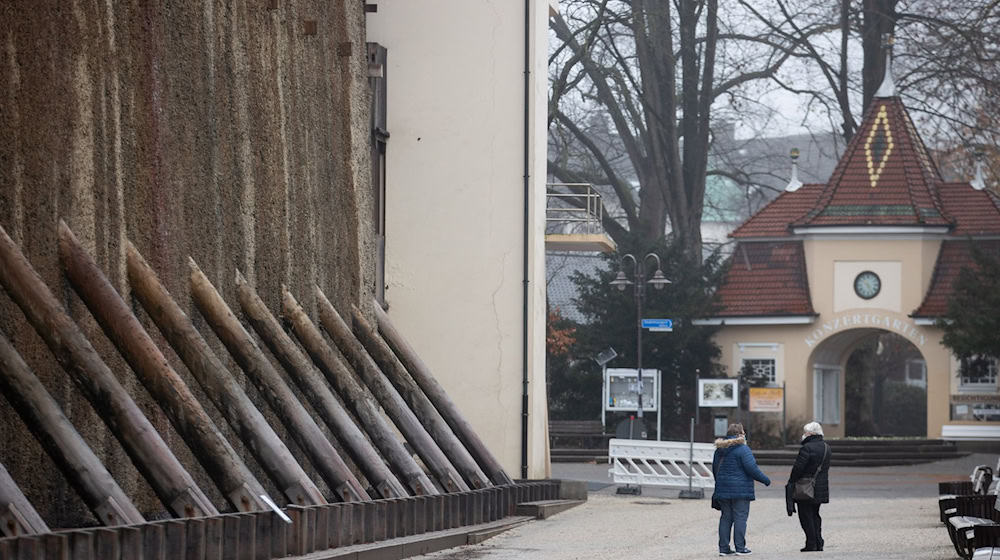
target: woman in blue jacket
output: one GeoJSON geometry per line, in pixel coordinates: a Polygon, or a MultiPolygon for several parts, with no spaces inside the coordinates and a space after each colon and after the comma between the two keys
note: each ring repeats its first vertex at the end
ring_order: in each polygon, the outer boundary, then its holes
{"type": "Polygon", "coordinates": [[[713,496],[713,507],[722,510],[719,525],[719,556],[752,554],[745,544],[745,534],[750,505],[750,501],[755,500],[754,479],[769,487],[771,481],[759,468],[750,449],[746,444],[745,430],[741,424],[730,424],[726,437],[715,441],[716,450],[714,454],[712,466],[715,480],[715,488],[713,496]],[[735,550],[729,546],[731,536],[735,550]]]}

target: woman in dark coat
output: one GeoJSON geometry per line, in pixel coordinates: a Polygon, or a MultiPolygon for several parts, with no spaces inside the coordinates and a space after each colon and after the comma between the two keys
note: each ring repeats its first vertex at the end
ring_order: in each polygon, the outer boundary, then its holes
{"type": "Polygon", "coordinates": [[[822,535],[822,520],[819,512],[821,504],[829,502],[829,470],[831,455],[829,445],[824,441],[822,426],[816,422],[805,424],[802,444],[791,471],[788,484],[794,488],[795,482],[804,477],[815,476],[815,487],[814,498],[810,500],[794,500],[801,526],[806,536],[805,547],[800,551],[823,551],[824,541],[822,535]]]}
{"type": "Polygon", "coordinates": [[[716,449],[712,464],[715,486],[713,497],[713,507],[722,510],[719,525],[719,555],[747,555],[752,552],[746,547],[745,534],[750,505],[750,501],[755,500],[754,479],[768,486],[771,481],[759,468],[750,449],[746,444],[745,432],[741,424],[731,424],[728,429],[726,438],[715,440],[716,449]],[[729,546],[731,536],[735,551],[729,546]]]}

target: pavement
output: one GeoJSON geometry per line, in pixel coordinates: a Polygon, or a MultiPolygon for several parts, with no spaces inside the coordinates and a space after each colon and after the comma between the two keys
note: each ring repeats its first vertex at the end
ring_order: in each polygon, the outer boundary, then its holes
{"type": "MultiPolygon", "coordinates": [[[[781,559],[804,558],[843,559],[907,559],[940,560],[958,558],[938,517],[937,490],[938,481],[966,479],[975,465],[996,466],[997,455],[974,454],[967,457],[911,466],[887,467],[834,467],[831,471],[831,502],[821,507],[826,551],[815,553],[800,553],[804,540],[797,518],[786,516],[783,489],[791,467],[761,467],[773,481],[770,487],[757,484],[757,500],[752,503],[746,541],[755,558],[781,559]]],[[[607,474],[608,465],[554,463],[552,477],[586,481],[591,491],[585,504],[548,519],[525,524],[478,545],[472,545],[421,556],[428,559],[471,560],[543,559],[548,560],[595,559],[685,559],[717,557],[717,534],[718,512],[711,509],[708,497],[700,500],[678,499],[678,488],[643,487],[641,495],[618,495],[607,474]]]]}

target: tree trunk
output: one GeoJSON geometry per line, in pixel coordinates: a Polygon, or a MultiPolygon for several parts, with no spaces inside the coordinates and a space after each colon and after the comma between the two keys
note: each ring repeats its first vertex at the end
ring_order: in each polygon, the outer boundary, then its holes
{"type": "Polygon", "coordinates": [[[377,363],[381,370],[393,383],[403,398],[452,463],[457,468],[472,487],[477,489],[493,486],[468,451],[457,438],[445,421],[410,376],[388,346],[361,315],[359,309],[353,308],[352,313],[353,329],[369,354],[377,363]]]}
{"type": "Polygon", "coordinates": [[[127,250],[127,271],[133,293],[216,407],[289,501],[296,505],[321,505],[326,503],[324,497],[237,382],[235,378],[221,362],[133,245],[129,242],[127,250]]]}
{"type": "Polygon", "coordinates": [[[45,450],[98,520],[105,526],[136,524],[145,523],[144,518],[63,413],[53,397],[48,392],[7,339],[0,333],[0,391],[8,400],[45,450]]]}
{"type": "Polygon", "coordinates": [[[314,467],[343,502],[370,500],[364,488],[316,423],[278,373],[193,259],[189,258],[191,297],[210,326],[280,420],[284,423],[288,433],[308,456],[314,467]]]}
{"type": "Polygon", "coordinates": [[[361,385],[354,375],[339,359],[323,338],[321,333],[292,295],[285,289],[283,293],[283,315],[291,324],[296,335],[314,362],[341,396],[342,400],[349,405],[370,435],[375,446],[379,448],[396,472],[416,495],[428,495],[439,494],[438,490],[406,450],[383,415],[370,392],[361,385]]]}
{"type": "Polygon", "coordinates": [[[47,533],[51,531],[44,521],[17,485],[4,466],[0,463],[0,537],[16,537],[22,535],[47,533]]]}
{"type": "Polygon", "coordinates": [[[868,107],[882,81],[884,74],[885,50],[883,44],[885,35],[894,33],[896,16],[895,6],[899,0],[863,0],[862,33],[863,63],[863,107],[868,107]]]}
{"type": "Polygon", "coordinates": [[[59,246],[60,260],[68,278],[103,330],[129,364],[139,380],[158,404],[190,449],[197,451],[194,455],[230,503],[239,511],[257,511],[267,506],[258,497],[266,492],[221,433],[183,380],[171,366],[128,306],[80,244],[66,224],[60,220],[59,231],[59,246]]]}
{"type": "Polygon", "coordinates": [[[112,433],[120,442],[137,468],[150,484],[164,505],[177,517],[192,517],[202,515],[215,515],[219,512],[202,492],[124,388],[4,230],[0,226],[0,283],[45,342],[56,359],[81,389],[112,433]]]}
{"type": "Polygon", "coordinates": [[[395,389],[364,349],[322,291],[317,287],[313,287],[317,301],[321,324],[361,379],[375,396],[387,414],[447,492],[470,491],[461,476],[395,389]]]}
{"type": "Polygon", "coordinates": [[[321,375],[285,332],[252,287],[247,284],[241,273],[237,272],[237,293],[243,310],[254,329],[311,403],[351,456],[356,464],[383,499],[408,496],[406,490],[387,466],[361,430],[326,384],[321,375]]]}

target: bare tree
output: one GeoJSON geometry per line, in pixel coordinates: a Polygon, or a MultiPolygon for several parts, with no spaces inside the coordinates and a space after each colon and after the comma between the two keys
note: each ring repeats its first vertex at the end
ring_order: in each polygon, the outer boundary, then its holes
{"type": "Polygon", "coordinates": [[[994,0],[842,0],[834,4],[820,2],[810,7],[787,0],[741,0],[760,24],[802,46],[800,62],[821,76],[822,80],[801,83],[776,73],[773,79],[781,88],[807,97],[828,114],[831,123],[837,122],[845,140],[849,140],[856,130],[862,112],[870,103],[884,76],[888,37],[895,36],[893,71],[897,91],[929,132],[928,139],[945,151],[962,148],[964,168],[968,169],[973,150],[995,146],[1000,122],[996,109],[1000,106],[1000,5],[994,0]],[[839,29],[839,42],[826,35],[807,34],[807,30],[824,22],[836,23],[839,29]],[[860,73],[849,66],[860,58],[860,73]]]}
{"type": "Polygon", "coordinates": [[[790,57],[802,55],[796,50],[803,38],[831,30],[829,23],[804,27],[798,37],[774,32],[736,4],[725,3],[726,12],[720,13],[718,0],[567,0],[551,25],[559,42],[550,59],[552,94],[549,113],[554,137],[568,140],[549,160],[550,173],[563,181],[587,181],[610,186],[620,210],[620,221],[606,220],[607,232],[620,243],[630,239],[649,244],[663,236],[669,223],[673,237],[685,247],[690,257],[700,260],[702,249],[701,227],[711,134],[711,117],[715,108],[724,104],[737,113],[739,104],[752,102],[751,84],[772,77],[790,57]],[[638,185],[633,185],[628,172],[632,172],[638,185]]]}

